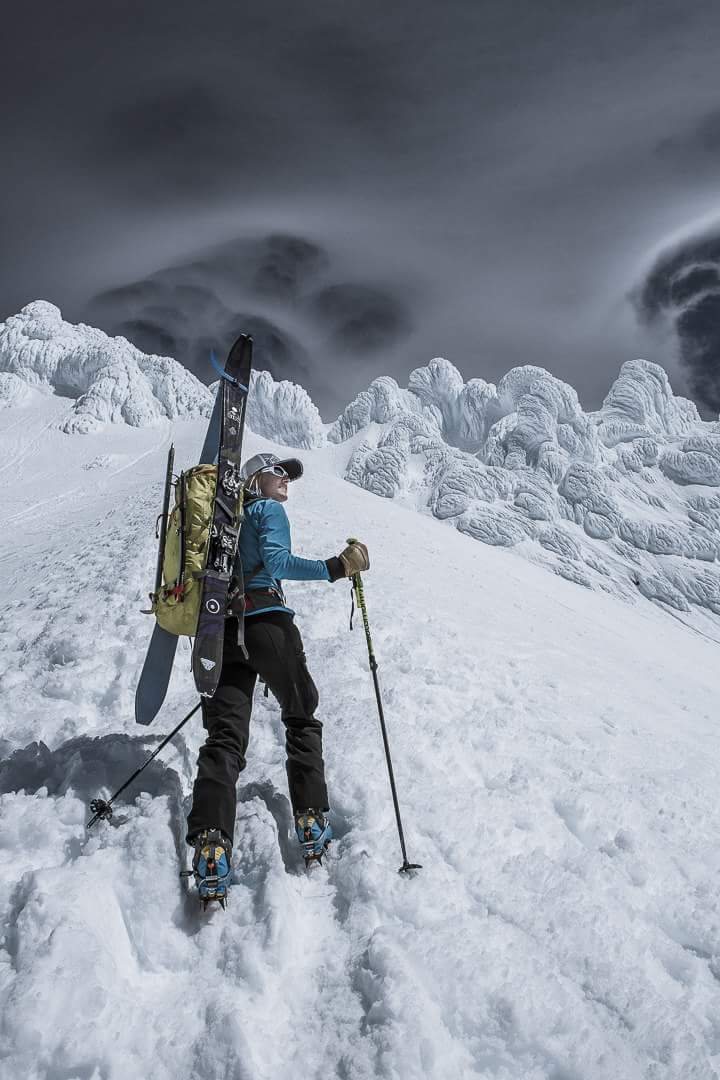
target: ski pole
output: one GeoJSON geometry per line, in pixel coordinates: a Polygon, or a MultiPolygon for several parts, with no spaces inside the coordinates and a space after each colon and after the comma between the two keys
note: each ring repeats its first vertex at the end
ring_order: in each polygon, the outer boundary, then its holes
{"type": "Polygon", "coordinates": [[[91,801],[90,806],[93,816],[88,823],[87,828],[91,828],[99,819],[112,820],[112,803],[151,762],[157,755],[172,739],[177,733],[191,718],[201,706],[201,702],[199,702],[178,724],[147,759],[141,767],[135,771],[117,791],[113,794],[109,800],[105,800],[98,798],[91,801]]]}
{"type": "MultiPolygon", "coordinates": [[[[408,861],[393,769],[390,749],[383,709],[377,671],[378,665],[375,657],[361,576],[359,572],[352,576],[352,585],[362,616],[368,650],[370,667],[373,678],[388,771],[401,848],[403,859],[403,863],[398,872],[405,873],[422,868],[421,864],[413,864],[408,861]]],[[[351,545],[358,542],[355,538],[348,538],[347,543],[351,545]]]]}
{"type": "Polygon", "coordinates": [[[172,485],[174,458],[174,445],[171,444],[168,455],[167,467],[163,501],[163,507],[160,522],[159,544],[154,595],[158,596],[162,583],[168,519],[169,504],[172,485]]]}

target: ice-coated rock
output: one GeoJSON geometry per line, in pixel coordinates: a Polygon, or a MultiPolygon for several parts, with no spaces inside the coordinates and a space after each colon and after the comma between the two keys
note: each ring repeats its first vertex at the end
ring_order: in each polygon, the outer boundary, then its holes
{"type": "Polygon", "coordinates": [[[96,430],[105,424],[123,422],[133,426],[150,426],[162,419],[190,418],[209,415],[213,399],[207,388],[188,371],[170,358],[145,355],[123,338],[111,338],[99,330],[82,324],[75,326],[65,322],[57,306],[44,301],[35,301],[0,325],[0,370],[14,374],[32,385],[49,387],[58,394],[76,399],[72,414],[62,427],[66,432],[85,433],[96,430]]]}
{"type": "Polygon", "coordinates": [[[676,566],[671,566],[666,571],[667,576],[676,590],[690,603],[707,609],[715,614],[720,616],[720,575],[716,570],[707,568],[692,570],[681,569],[676,566]]]}
{"type": "Polygon", "coordinates": [[[335,438],[345,437],[372,424],[382,426],[351,457],[346,478],[386,497],[408,494],[410,478],[419,474],[414,454],[424,461],[423,497],[432,514],[485,543],[512,548],[524,540],[523,553],[572,581],[613,592],[626,598],[638,596],[618,569],[618,560],[635,573],[641,569],[657,593],[674,601],[705,604],[703,590],[693,590],[698,600],[688,599],[670,574],[719,558],[720,499],[700,501],[694,493],[685,507],[681,485],[719,486],[720,440],[714,424],[703,424],[690,402],[674,397],[664,371],[642,360],[625,364],[600,413],[584,414],[574,389],[533,364],[515,368],[500,380],[496,390],[482,379],[464,384],[456,367],[440,357],[411,373],[408,391],[401,391],[392,380],[377,380],[335,424],[335,438]]]}
{"type": "Polygon", "coordinates": [[[390,426],[375,447],[366,441],[353,452],[346,468],[345,479],[384,497],[391,498],[405,486],[407,465],[412,454],[423,453],[426,458],[438,462],[450,451],[442,442],[427,417],[414,414],[405,414],[402,419],[390,426]]]}
{"type": "Polygon", "coordinates": [[[566,559],[574,559],[579,560],[581,556],[581,550],[578,541],[564,528],[560,526],[554,526],[540,530],[537,541],[545,548],[552,551],[566,559]]]}
{"type": "Polygon", "coordinates": [[[595,514],[614,517],[618,512],[617,507],[610,491],[608,483],[602,472],[597,468],[584,462],[574,462],[567,470],[561,481],[558,489],[560,494],[572,504],[579,504],[586,511],[591,511],[595,514]]]}
{"type": "Polygon", "coordinates": [[[461,374],[450,362],[443,358],[435,358],[425,367],[415,369],[409,376],[408,389],[428,409],[436,416],[444,439],[452,445],[473,452],[479,449],[483,442],[489,425],[500,415],[494,385],[476,378],[464,384],[461,374]]]}
{"type": "MultiPolygon", "coordinates": [[[[550,521],[558,516],[556,490],[546,474],[527,469],[522,471],[513,473],[512,478],[514,485],[514,505],[528,516],[532,521],[550,521]]],[[[494,470],[502,475],[504,470],[494,470]]]]}
{"type": "Polygon", "coordinates": [[[531,389],[534,383],[547,377],[549,373],[543,368],[531,365],[524,365],[511,369],[500,380],[497,387],[497,396],[502,416],[516,411],[520,401],[531,389]]]}
{"type": "Polygon", "coordinates": [[[441,519],[452,517],[462,514],[474,500],[492,502],[498,499],[505,499],[511,489],[511,482],[504,471],[486,467],[473,456],[456,451],[445,460],[435,474],[429,505],[434,515],[441,519]]]}
{"type": "Polygon", "coordinates": [[[664,474],[677,483],[684,484],[699,484],[709,486],[720,486],[720,435],[714,434],[706,435],[698,435],[685,439],[679,448],[672,448],[665,451],[660,459],[660,468],[664,474]]]}
{"type": "Polygon", "coordinates": [[[690,605],[682,593],[661,573],[640,573],[637,577],[637,585],[640,592],[648,599],[660,601],[679,611],[690,611],[690,605]]]}
{"type": "Polygon", "coordinates": [[[528,465],[541,469],[554,480],[559,480],[572,458],[594,462],[598,459],[598,440],[596,425],[583,413],[575,390],[543,369],[528,366],[511,370],[498,384],[497,399],[502,408],[515,417],[514,423],[498,428],[496,423],[491,431],[492,443],[488,448],[494,463],[516,469],[528,465]]]}
{"type": "Polygon", "coordinates": [[[330,428],[327,435],[329,441],[335,443],[343,442],[371,423],[386,424],[407,413],[421,413],[422,405],[418,398],[408,390],[401,390],[395,380],[388,376],[381,376],[373,381],[367,390],[360,393],[345,409],[330,428]]]}
{"type": "Polygon", "coordinates": [[[527,522],[517,514],[505,507],[495,508],[476,503],[472,509],[465,511],[457,520],[456,525],[459,530],[487,544],[495,546],[512,546],[532,536],[532,531],[527,522]]]}
{"type": "Polygon", "coordinates": [[[250,393],[248,399],[246,418],[249,428],[254,432],[276,442],[293,447],[309,449],[323,445],[325,438],[324,429],[319,411],[303,388],[288,381],[275,382],[268,371],[252,372],[250,393]]]}
{"type": "Polygon", "coordinates": [[[7,371],[0,371],[0,409],[13,406],[17,406],[26,401],[31,397],[31,390],[28,382],[15,373],[7,371]]]}
{"type": "Polygon", "coordinates": [[[617,464],[627,472],[640,472],[643,468],[652,466],[657,463],[659,455],[659,444],[654,438],[637,438],[631,442],[619,445],[617,455],[617,464]]]}
{"type": "Polygon", "coordinates": [[[693,403],[684,398],[674,396],[666,372],[660,366],[641,359],[635,359],[624,363],[597,416],[600,437],[605,445],[610,447],[642,437],[656,435],[684,435],[701,419],[693,403]]]}
{"type": "Polygon", "coordinates": [[[601,540],[609,540],[615,533],[617,520],[616,515],[607,515],[601,514],[588,510],[583,517],[582,524],[585,532],[590,538],[601,540]]]}

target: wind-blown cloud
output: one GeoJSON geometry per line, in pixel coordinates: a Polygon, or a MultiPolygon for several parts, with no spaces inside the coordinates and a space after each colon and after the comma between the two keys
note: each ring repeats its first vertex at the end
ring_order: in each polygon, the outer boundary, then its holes
{"type": "Polygon", "coordinates": [[[636,295],[636,303],[641,317],[650,325],[662,319],[668,320],[677,335],[680,363],[684,370],[693,396],[708,410],[716,415],[720,410],[720,223],[699,235],[690,236],[658,256],[636,295]]]}
{"type": "Polygon", "coordinates": [[[240,239],[201,252],[144,278],[93,296],[85,316],[113,335],[123,335],[144,352],[173,356],[201,378],[210,381],[214,376],[207,363],[211,349],[222,355],[240,331],[250,332],[255,340],[259,367],[269,370],[276,379],[316,382],[318,365],[332,368],[348,356],[361,363],[406,339],[414,322],[407,303],[391,285],[380,286],[361,281],[335,281],[339,271],[325,247],[299,235],[274,234],[240,239]]]}

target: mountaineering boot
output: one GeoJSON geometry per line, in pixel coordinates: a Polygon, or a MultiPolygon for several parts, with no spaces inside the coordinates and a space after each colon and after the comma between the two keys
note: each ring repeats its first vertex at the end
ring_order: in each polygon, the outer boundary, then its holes
{"type": "Polygon", "coordinates": [[[194,840],[195,851],[192,865],[199,896],[204,910],[211,901],[217,901],[224,910],[231,876],[231,843],[219,829],[207,829],[200,833],[194,840]]]}
{"type": "Polygon", "coordinates": [[[321,864],[324,855],[332,838],[332,830],[329,822],[322,812],[310,808],[295,815],[295,826],[298,839],[303,846],[306,868],[321,864]]]}

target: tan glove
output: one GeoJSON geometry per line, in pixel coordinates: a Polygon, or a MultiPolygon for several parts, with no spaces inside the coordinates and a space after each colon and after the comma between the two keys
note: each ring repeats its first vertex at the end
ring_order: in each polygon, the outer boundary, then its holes
{"type": "Polygon", "coordinates": [[[370,566],[367,546],[359,541],[354,541],[345,548],[338,557],[344,568],[346,577],[350,577],[357,573],[368,570],[370,566]]]}

